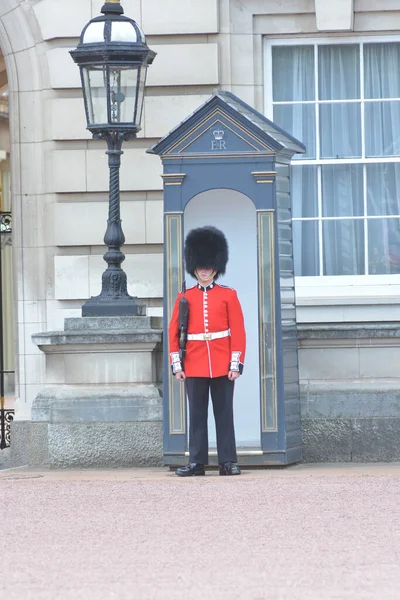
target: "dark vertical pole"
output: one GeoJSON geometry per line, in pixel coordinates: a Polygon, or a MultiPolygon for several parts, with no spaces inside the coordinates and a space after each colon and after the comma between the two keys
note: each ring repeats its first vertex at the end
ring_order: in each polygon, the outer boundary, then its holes
{"type": "Polygon", "coordinates": [[[82,310],[82,317],[113,316],[133,316],[138,314],[138,308],[133,298],[127,292],[127,276],[121,266],[126,257],[121,249],[125,241],[120,215],[120,170],[123,139],[130,139],[129,136],[117,133],[94,134],[94,139],[106,139],[108,147],[107,151],[109,168],[109,211],[106,231],[104,241],[108,248],[104,256],[107,267],[102,276],[102,288],[99,296],[93,297],[84,303],[82,310]]]}
{"type": "Polygon", "coordinates": [[[120,213],[120,170],[122,150],[121,151],[122,139],[118,136],[109,136],[107,139],[108,145],[107,156],[108,154],[109,178],[109,209],[107,225],[107,229],[104,238],[104,242],[108,248],[104,258],[108,266],[103,275],[102,282],[102,294],[114,300],[123,297],[128,297],[127,288],[127,277],[121,266],[122,262],[125,260],[125,256],[120,247],[125,243],[125,237],[122,228],[120,213]]]}
{"type": "MultiPolygon", "coordinates": [[[[2,295],[3,291],[2,278],[2,234],[0,229],[0,449],[4,449],[6,447],[5,422],[5,390],[4,367],[4,345],[3,322],[3,299],[2,295]]],[[[0,209],[0,224],[1,226],[2,214],[0,209]]]]}

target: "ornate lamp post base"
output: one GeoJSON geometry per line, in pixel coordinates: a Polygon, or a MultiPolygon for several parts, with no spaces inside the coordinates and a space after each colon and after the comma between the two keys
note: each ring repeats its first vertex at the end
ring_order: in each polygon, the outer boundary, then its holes
{"type": "Polygon", "coordinates": [[[143,316],[146,308],[141,305],[136,304],[135,298],[129,295],[127,291],[127,278],[126,274],[120,266],[126,256],[119,250],[109,250],[104,257],[109,263],[109,265],[102,275],[102,290],[100,294],[87,300],[82,307],[82,317],[89,317],[131,316],[143,316]]]}
{"type": "Polygon", "coordinates": [[[96,297],[93,297],[86,301],[82,307],[82,317],[98,317],[121,316],[143,316],[144,312],[142,305],[137,305],[135,302],[133,297],[129,296],[117,300],[104,298],[100,295],[96,297]]]}

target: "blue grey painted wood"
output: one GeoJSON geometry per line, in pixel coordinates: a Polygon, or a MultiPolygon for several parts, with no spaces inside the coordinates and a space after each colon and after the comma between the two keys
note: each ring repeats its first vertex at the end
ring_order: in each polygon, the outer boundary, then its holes
{"type": "MultiPolygon", "coordinates": [[[[292,232],[292,221],[291,216],[289,218],[277,219],[280,262],[280,289],[281,311],[283,370],[283,401],[285,416],[286,449],[301,453],[300,418],[300,404],[298,400],[300,396],[298,365],[298,351],[296,317],[292,232]]],[[[278,209],[285,209],[291,211],[290,182],[290,168],[288,164],[276,161],[276,200],[278,209]]]]}
{"type": "MultiPolygon", "coordinates": [[[[258,211],[273,211],[274,243],[276,355],[277,427],[274,431],[261,431],[262,456],[240,457],[240,463],[274,465],[295,463],[302,459],[301,444],[300,403],[297,345],[290,184],[290,161],[294,153],[305,153],[305,146],[231,93],[219,91],[148,151],[162,157],[164,177],[164,214],[183,214],[186,205],[194,196],[211,189],[231,189],[243,193],[253,201],[258,211]]],[[[185,462],[186,440],[186,433],[170,433],[170,404],[168,380],[169,366],[168,343],[168,319],[164,318],[164,464],[180,464],[185,462]]],[[[169,260],[167,247],[165,247],[165,289],[167,289],[169,260]]],[[[165,296],[163,314],[168,315],[170,307],[165,296]]]]}

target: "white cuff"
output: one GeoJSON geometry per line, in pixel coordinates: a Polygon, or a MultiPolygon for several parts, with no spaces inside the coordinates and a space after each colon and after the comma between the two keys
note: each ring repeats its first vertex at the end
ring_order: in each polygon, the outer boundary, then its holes
{"type": "Polygon", "coordinates": [[[230,365],[230,371],[233,371],[240,372],[240,360],[241,352],[232,352],[232,355],[230,365]]]}
{"type": "Polygon", "coordinates": [[[170,354],[171,358],[171,365],[173,374],[175,374],[182,371],[182,364],[180,358],[179,353],[172,353],[170,354]]]}

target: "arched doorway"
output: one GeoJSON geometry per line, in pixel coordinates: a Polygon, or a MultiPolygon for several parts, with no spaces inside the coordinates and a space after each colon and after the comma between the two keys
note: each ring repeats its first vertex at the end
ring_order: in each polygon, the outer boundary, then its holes
{"type": "MultiPolygon", "coordinates": [[[[236,441],[240,451],[260,449],[260,408],[258,307],[257,250],[257,225],[256,208],[251,199],[238,191],[227,189],[213,189],[197,195],[190,200],[184,211],[184,232],[185,236],[191,228],[207,225],[213,225],[225,232],[229,247],[229,260],[225,276],[221,278],[220,283],[236,289],[244,312],[247,337],[247,344],[244,377],[239,379],[235,386],[235,417],[236,441]]],[[[211,448],[216,445],[216,434],[210,403],[209,436],[211,448]]],[[[187,276],[188,287],[194,283],[191,277],[187,276]]]]}

